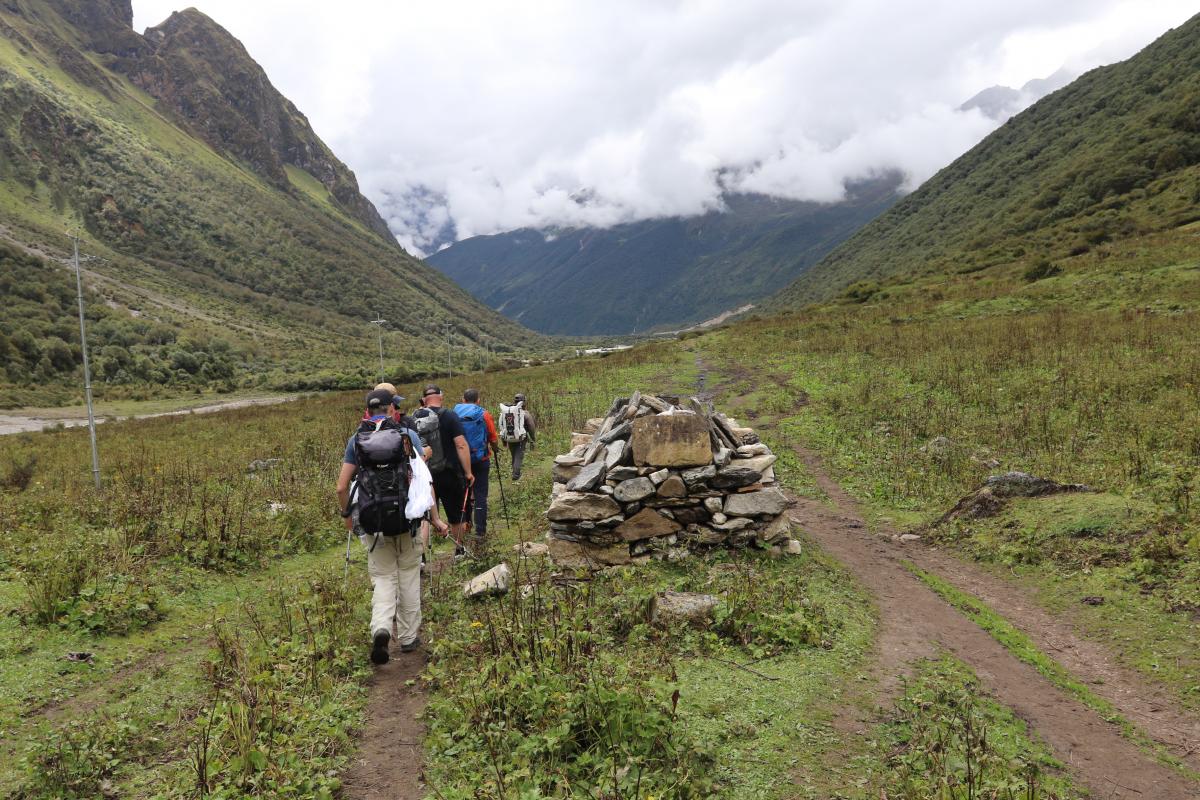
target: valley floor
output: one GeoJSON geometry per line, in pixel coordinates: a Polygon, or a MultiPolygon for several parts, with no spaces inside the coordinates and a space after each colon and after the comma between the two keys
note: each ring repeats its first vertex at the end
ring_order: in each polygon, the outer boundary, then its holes
{"type": "MultiPolygon", "coordinates": [[[[270,395],[257,394],[248,396],[231,396],[218,400],[211,398],[178,398],[150,401],[103,402],[96,404],[94,412],[97,421],[136,419],[204,413],[285,402],[297,399],[302,395],[270,395]]],[[[87,425],[87,407],[72,407],[25,409],[0,412],[0,436],[21,433],[37,432],[49,427],[78,427],[87,425]]]]}
{"type": "MultiPolygon", "coordinates": [[[[1005,408],[981,408],[978,428],[973,403],[1010,402],[969,382],[952,389],[927,383],[911,360],[887,361],[893,325],[855,333],[854,349],[877,348],[874,362],[838,350],[819,330],[751,324],[558,366],[467,376],[445,386],[450,395],[477,384],[488,403],[525,391],[543,432],[520,483],[492,487],[493,549],[477,562],[440,564],[427,584],[425,647],[370,675],[365,666],[366,579],[357,547],[348,580],[341,575],[342,545],[328,510],[336,459],[355,416],[356,396],[312,396],[287,409],[243,408],[198,418],[126,421],[107,426],[112,487],[97,504],[87,490],[86,434],[69,430],[4,439],[0,460],[11,468],[37,455],[27,487],[7,483],[0,509],[7,535],[0,555],[0,681],[5,691],[0,791],[20,797],[95,796],[104,786],[125,796],[495,797],[544,796],[789,798],[1066,797],[1192,798],[1200,791],[1200,630],[1192,597],[1195,522],[1186,506],[1165,506],[1152,469],[1124,484],[1111,480],[1111,461],[1127,454],[1116,420],[1141,416],[1145,453],[1171,457],[1145,408],[1163,397],[1133,390],[1110,402],[1111,416],[1091,423],[1091,449],[1073,461],[1061,459],[1056,431],[1029,424],[997,429],[1005,408]],[[542,536],[553,456],[568,449],[570,431],[633,388],[701,394],[756,429],[780,457],[776,474],[797,500],[791,514],[804,554],[780,560],[746,551],[621,569],[585,581],[555,577],[542,559],[515,557],[511,545],[542,536]],[[994,518],[936,526],[933,521],[991,472],[1018,468],[1095,485],[1104,493],[1016,501],[994,518]],[[711,632],[658,632],[645,624],[644,603],[662,588],[718,593],[729,611],[711,632]],[[503,557],[530,589],[475,604],[460,598],[461,581],[503,557]],[[89,558],[75,579],[53,551],[63,535],[85,544],[89,558]],[[925,445],[943,433],[954,449],[945,458],[925,445]],[[51,491],[48,475],[67,475],[67,496],[51,491]],[[246,465],[271,457],[280,461],[262,472],[246,465]],[[64,659],[79,650],[93,655],[83,664],[64,659]]],[[[1060,350],[1058,385],[1076,375],[1060,350]]]]}

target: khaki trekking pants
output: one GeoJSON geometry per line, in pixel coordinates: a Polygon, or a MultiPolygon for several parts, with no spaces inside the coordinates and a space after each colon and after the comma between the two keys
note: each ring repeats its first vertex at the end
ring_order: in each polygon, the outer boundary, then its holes
{"type": "Polygon", "coordinates": [[[393,620],[396,628],[394,635],[399,644],[407,644],[416,639],[421,622],[420,593],[420,559],[423,548],[421,537],[403,534],[393,537],[379,537],[374,549],[370,549],[375,537],[359,537],[368,552],[368,573],[373,585],[370,635],[382,629],[393,634],[393,620]]]}

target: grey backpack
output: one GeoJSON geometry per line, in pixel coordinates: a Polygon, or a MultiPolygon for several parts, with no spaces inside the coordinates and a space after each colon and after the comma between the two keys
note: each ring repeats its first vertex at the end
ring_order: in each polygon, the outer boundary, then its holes
{"type": "Polygon", "coordinates": [[[420,408],[413,415],[417,432],[423,445],[431,448],[431,453],[425,463],[431,472],[437,472],[445,470],[448,465],[444,451],[440,427],[440,411],[430,408],[420,408]]]}

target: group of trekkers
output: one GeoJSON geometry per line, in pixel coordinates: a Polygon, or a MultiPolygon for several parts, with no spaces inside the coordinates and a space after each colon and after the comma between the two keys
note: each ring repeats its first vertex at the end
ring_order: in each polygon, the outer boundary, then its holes
{"type": "Polygon", "coordinates": [[[493,458],[499,460],[501,441],[508,447],[512,460],[512,480],[519,482],[526,448],[534,445],[536,434],[534,418],[525,408],[525,395],[517,394],[511,404],[500,404],[499,423],[480,403],[480,391],[468,388],[454,408],[446,408],[444,393],[435,383],[425,386],[419,405],[411,414],[404,413],[404,400],[392,384],[382,382],[366,395],[365,410],[356,432],[348,439],[336,488],[339,508],[347,529],[347,557],[349,561],[350,534],[356,534],[367,551],[368,573],[373,585],[370,660],[377,665],[388,663],[390,642],[395,637],[404,653],[420,647],[420,582],[432,530],[455,541],[455,559],[463,559],[483,545],[487,532],[489,489],[493,458]]]}

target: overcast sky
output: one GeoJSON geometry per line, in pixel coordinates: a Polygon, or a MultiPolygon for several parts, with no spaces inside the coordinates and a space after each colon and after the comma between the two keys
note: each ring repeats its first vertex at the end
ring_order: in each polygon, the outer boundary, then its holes
{"type": "MultiPolygon", "coordinates": [[[[692,214],[719,207],[722,190],[757,191],[793,198],[832,201],[841,198],[845,181],[900,168],[913,188],[977,142],[998,124],[977,111],[958,112],[960,103],[994,83],[1017,87],[1065,66],[1076,72],[1127,57],[1199,10],[1197,0],[906,0],[589,0],[416,2],[408,0],[187,0],[240,38],[277,87],[308,116],[316,131],[355,172],[405,247],[422,254],[444,240],[451,222],[458,238],[528,226],[606,225],[648,217],[692,214]]],[[[157,24],[184,4],[173,0],[133,0],[137,30],[157,24]]]]}

